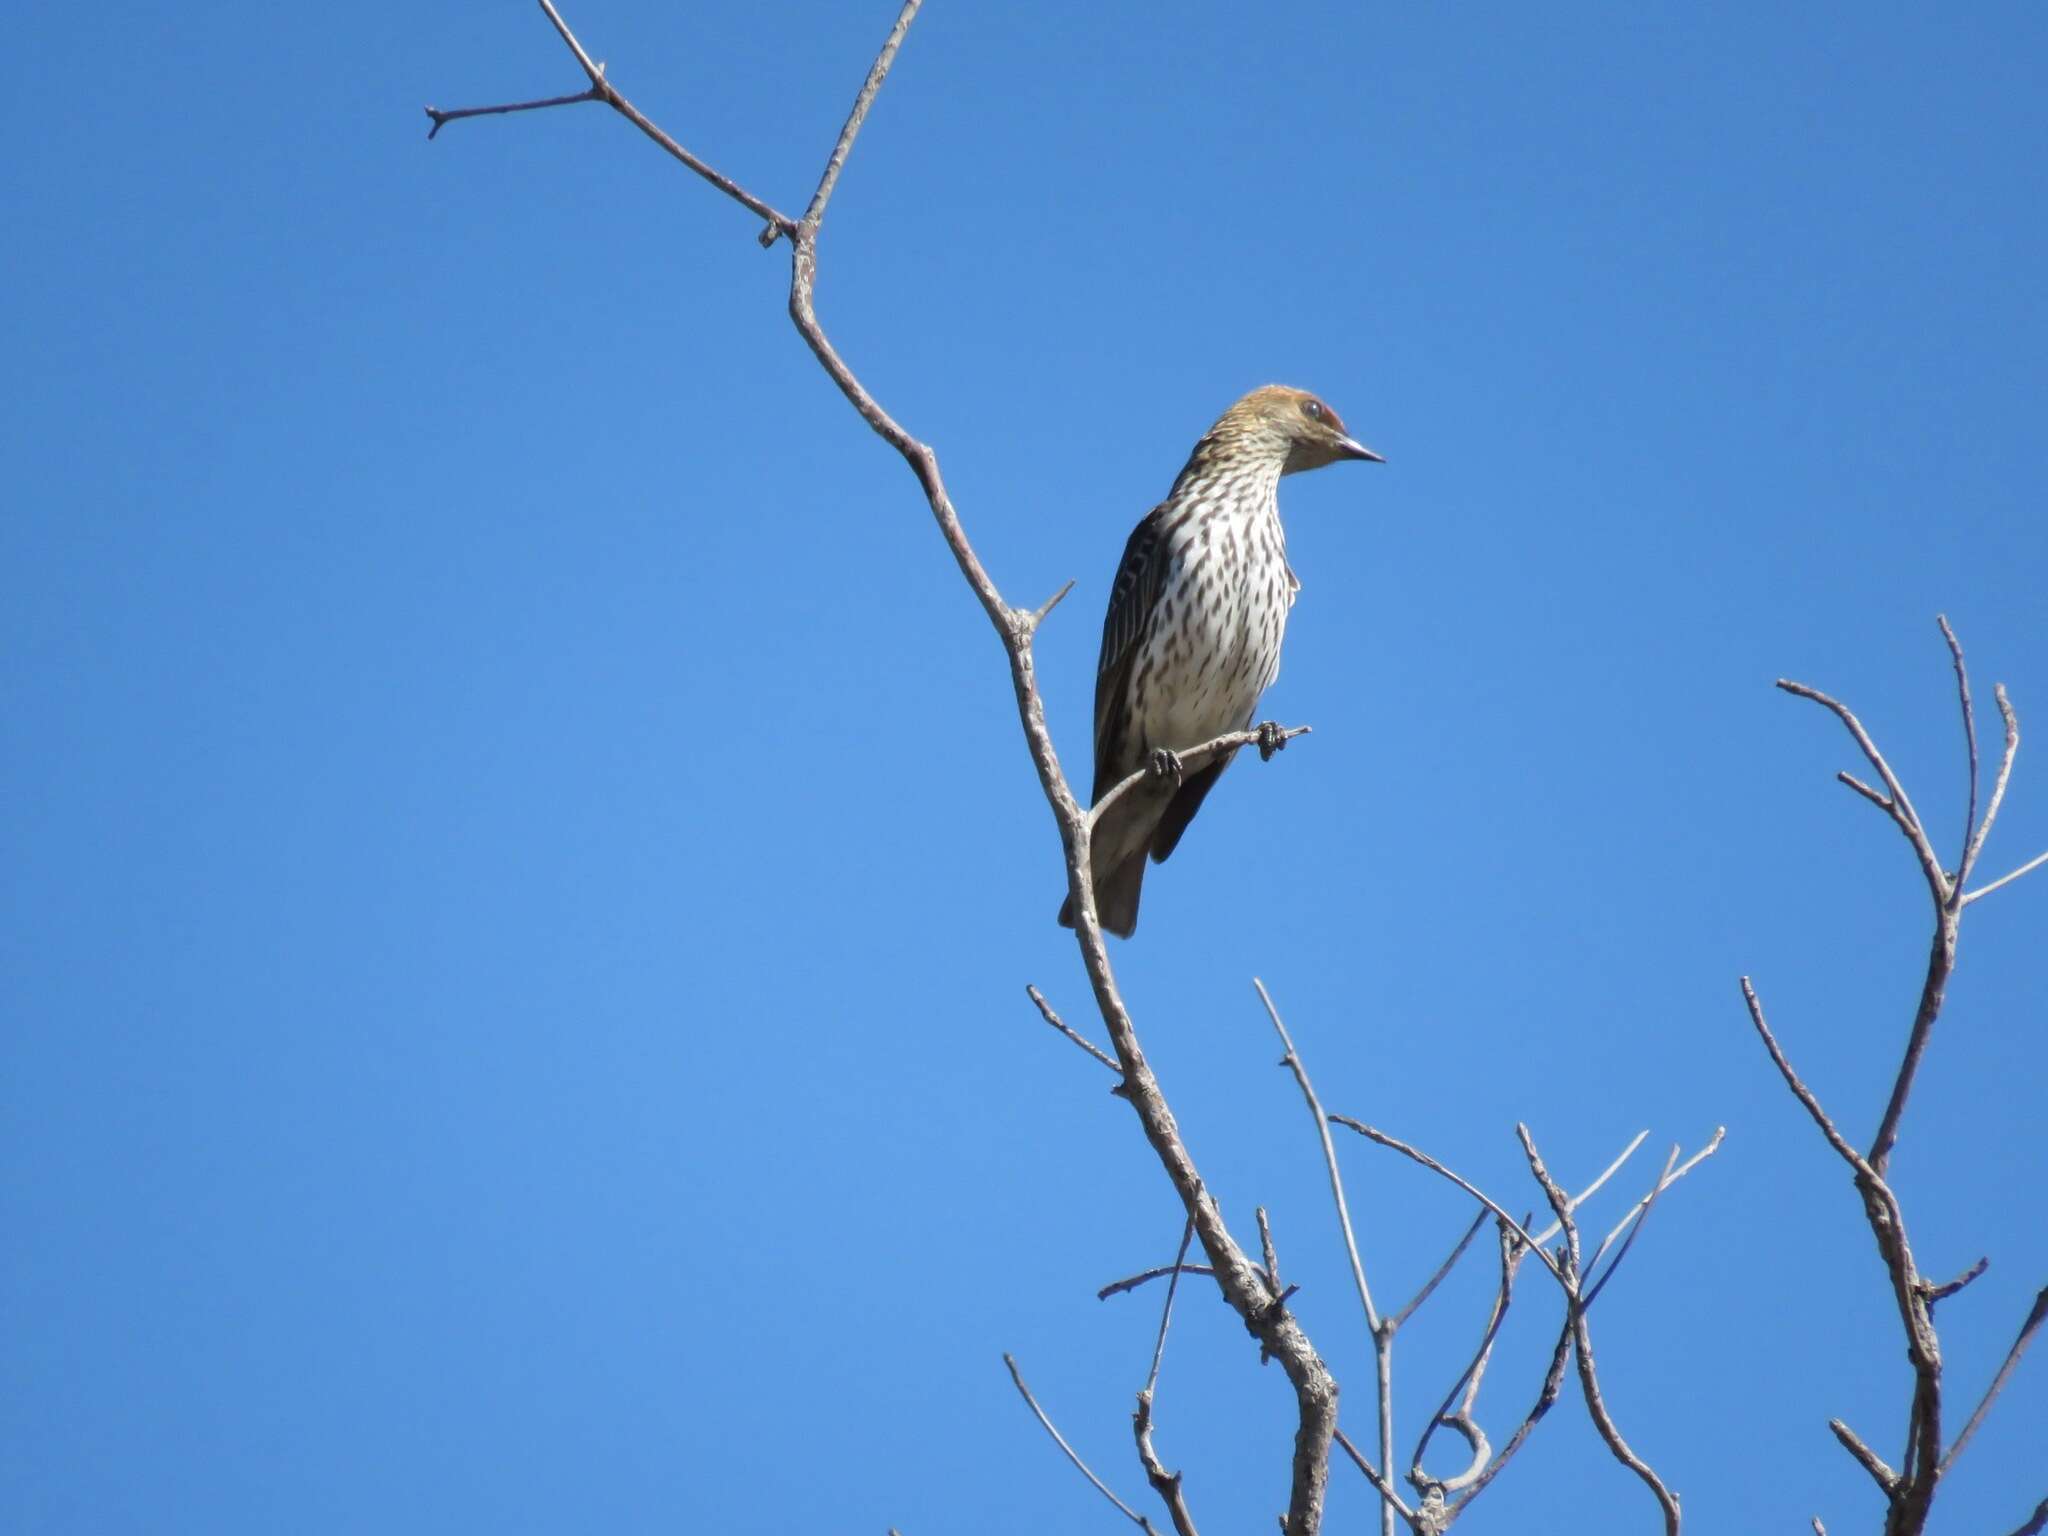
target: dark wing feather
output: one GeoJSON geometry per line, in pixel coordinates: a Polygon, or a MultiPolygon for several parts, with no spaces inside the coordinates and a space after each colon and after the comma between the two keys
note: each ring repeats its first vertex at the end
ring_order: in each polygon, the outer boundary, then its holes
{"type": "Polygon", "coordinates": [[[1093,799],[1098,800],[1136,767],[1126,737],[1129,722],[1121,716],[1133,667],[1163,585],[1168,554],[1168,535],[1179,509],[1170,500],[1154,508],[1132,531],[1119,565],[1105,617],[1095,697],[1095,777],[1093,799]]]}

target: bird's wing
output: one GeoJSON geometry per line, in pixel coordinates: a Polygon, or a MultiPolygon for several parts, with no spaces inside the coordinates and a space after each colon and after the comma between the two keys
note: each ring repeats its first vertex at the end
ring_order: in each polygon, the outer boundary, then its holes
{"type": "Polygon", "coordinates": [[[1140,644],[1160,595],[1170,557],[1169,540],[1174,518],[1181,510],[1171,500],[1153,509],[1132,532],[1119,565],[1105,617],[1095,696],[1095,801],[1135,769],[1125,706],[1133,667],[1141,648],[1140,644]]]}

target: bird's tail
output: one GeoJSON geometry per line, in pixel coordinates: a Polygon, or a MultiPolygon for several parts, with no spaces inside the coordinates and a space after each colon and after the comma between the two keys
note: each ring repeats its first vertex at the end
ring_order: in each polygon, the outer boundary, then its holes
{"type": "MultiPolygon", "coordinates": [[[[1096,878],[1094,891],[1098,920],[1104,930],[1123,938],[1130,938],[1135,929],[1146,862],[1146,849],[1140,847],[1107,875],[1096,878]]],[[[1075,924],[1070,896],[1062,905],[1058,917],[1060,925],[1071,928],[1075,924]]]]}

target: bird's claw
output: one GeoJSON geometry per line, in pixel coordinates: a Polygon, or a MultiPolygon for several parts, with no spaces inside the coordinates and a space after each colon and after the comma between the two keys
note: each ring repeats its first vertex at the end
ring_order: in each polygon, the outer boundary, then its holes
{"type": "Polygon", "coordinates": [[[1179,755],[1169,749],[1159,748],[1153,750],[1148,760],[1148,771],[1155,779],[1168,781],[1176,791],[1182,784],[1184,777],[1184,769],[1179,755]]]}
{"type": "Polygon", "coordinates": [[[1273,755],[1286,747],[1288,736],[1276,722],[1268,720],[1258,725],[1256,744],[1260,753],[1262,761],[1270,761],[1273,755]]]}

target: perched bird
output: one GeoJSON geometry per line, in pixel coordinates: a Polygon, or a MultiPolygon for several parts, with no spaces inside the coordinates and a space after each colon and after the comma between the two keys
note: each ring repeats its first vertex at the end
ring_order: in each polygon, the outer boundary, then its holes
{"type": "MultiPolygon", "coordinates": [[[[1287,563],[1276,493],[1281,476],[1345,460],[1384,461],[1350,436],[1334,410],[1304,391],[1274,384],[1255,390],[1234,404],[1199,441],[1165,499],[1132,531],[1115,578],[1105,622],[1096,684],[1094,801],[1098,808],[1091,838],[1095,904],[1102,928],[1128,938],[1135,929],[1146,856],[1160,862],[1169,856],[1235,750],[1184,776],[1177,754],[1223,734],[1249,729],[1262,693],[1277,677],[1283,631],[1299,583],[1287,563]],[[1144,767],[1152,772],[1103,811],[1100,803],[1113,787],[1144,767]]],[[[1071,897],[1058,915],[1062,925],[1073,926],[1071,897]]]]}

